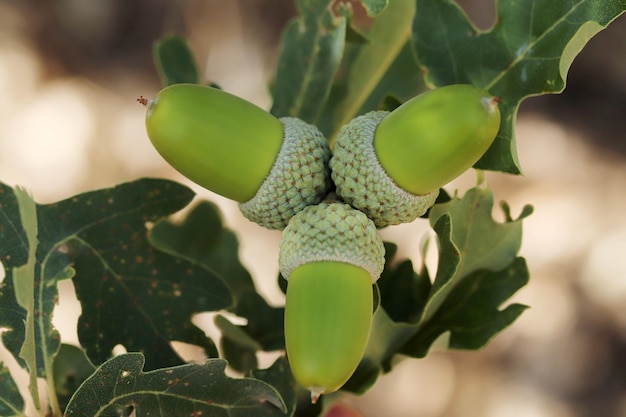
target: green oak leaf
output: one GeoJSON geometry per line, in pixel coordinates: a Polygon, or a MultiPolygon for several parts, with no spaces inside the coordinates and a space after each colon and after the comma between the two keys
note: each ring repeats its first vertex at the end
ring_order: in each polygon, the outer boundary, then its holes
{"type": "Polygon", "coordinates": [[[207,201],[201,201],[186,216],[180,223],[167,219],[159,220],[150,231],[149,238],[151,244],[158,249],[178,257],[183,258],[214,271],[229,287],[236,301],[242,293],[254,289],[254,283],[249,273],[241,263],[238,254],[239,247],[237,235],[224,227],[217,206],[207,201]]]}
{"type": "Polygon", "coordinates": [[[291,21],[285,29],[283,34],[273,89],[274,102],[270,112],[277,117],[289,116],[297,117],[309,123],[315,124],[326,101],[344,52],[347,23],[345,16],[336,16],[330,8],[331,0],[297,0],[296,4],[300,15],[291,21]]]}
{"type": "Polygon", "coordinates": [[[433,227],[444,215],[450,217],[451,229],[450,243],[440,240],[440,260],[438,269],[428,302],[424,310],[422,320],[427,321],[440,306],[454,286],[469,274],[482,269],[497,271],[501,270],[511,263],[520,249],[522,237],[522,218],[532,213],[531,206],[525,207],[519,219],[498,223],[492,219],[493,202],[493,192],[485,188],[476,187],[467,191],[462,198],[456,197],[449,202],[433,206],[430,211],[430,222],[433,227]],[[450,263],[451,258],[459,264],[450,263]]]}
{"type": "Polygon", "coordinates": [[[220,343],[222,352],[232,368],[241,372],[246,372],[257,367],[256,354],[258,350],[272,351],[284,348],[284,336],[282,324],[284,315],[282,307],[272,307],[256,292],[253,281],[249,273],[240,262],[238,256],[238,243],[236,235],[231,231],[223,227],[218,208],[210,202],[202,201],[193,208],[181,222],[174,222],[168,219],[164,219],[156,223],[150,232],[150,242],[157,248],[178,257],[183,258],[216,272],[229,287],[235,299],[235,303],[229,311],[247,320],[247,324],[242,326],[231,323],[227,317],[220,315],[216,316],[215,323],[222,332],[220,343]]]}
{"type": "Polygon", "coordinates": [[[412,37],[416,53],[426,75],[426,81],[434,87],[457,83],[468,83],[482,87],[499,98],[502,121],[498,135],[492,146],[475,166],[479,168],[502,171],[517,174],[521,172],[515,143],[514,126],[519,105],[527,97],[551,93],[559,93],[564,89],[567,73],[575,57],[592,37],[603,29],[626,10],[626,2],[622,0],[552,0],[544,2],[533,0],[498,0],[496,25],[488,31],[481,31],[474,26],[459,6],[452,0],[416,0],[416,8],[412,37]]]}
{"type": "Polygon", "coordinates": [[[419,319],[421,313],[426,304],[431,287],[431,283],[427,271],[420,273],[415,273],[411,260],[404,260],[391,267],[386,267],[383,273],[377,282],[380,293],[382,307],[394,321],[413,322],[419,319]]]}
{"type": "Polygon", "coordinates": [[[65,417],[120,416],[136,416],[179,417],[200,416],[231,417],[274,417],[283,416],[286,411],[286,406],[280,395],[274,388],[263,381],[251,378],[234,379],[225,375],[226,360],[212,359],[202,363],[188,364],[145,372],[143,370],[145,359],[141,353],[128,353],[113,358],[102,364],[80,387],[71,400],[65,412],[65,417]]]}
{"type": "Polygon", "coordinates": [[[200,78],[198,68],[194,57],[184,37],[176,35],[168,35],[155,42],[153,46],[153,58],[164,87],[174,84],[181,83],[192,83],[196,84],[200,82],[200,78]]]}
{"type": "MultiPolygon", "coordinates": [[[[52,328],[51,317],[58,297],[56,281],[72,277],[82,311],[78,326],[79,339],[91,361],[98,364],[110,358],[113,347],[119,344],[129,349],[145,352],[147,368],[175,365],[183,362],[169,342],[178,341],[198,345],[210,356],[217,356],[217,350],[213,342],[191,322],[192,315],[201,312],[218,310],[231,306],[232,298],[225,284],[210,270],[154,249],[147,240],[148,225],[185,207],[195,195],[189,188],[170,181],[151,179],[141,179],[111,188],[84,193],[56,203],[36,206],[39,225],[35,287],[37,331],[35,335],[38,376],[51,369],[51,361],[59,347],[58,333],[52,328]]],[[[11,188],[0,185],[0,256],[7,272],[0,294],[0,326],[9,329],[3,333],[3,343],[20,362],[19,352],[26,339],[25,328],[27,313],[17,302],[14,289],[13,267],[25,264],[28,258],[28,245],[19,217],[17,204],[11,188]]]]}
{"type": "Polygon", "coordinates": [[[361,393],[371,386],[381,372],[389,372],[396,361],[405,356],[423,358],[433,346],[457,349],[479,349],[509,325],[525,310],[525,306],[514,304],[501,309],[501,305],[528,282],[528,272],[524,259],[517,257],[521,242],[521,219],[531,213],[530,207],[524,208],[519,218],[514,220],[506,209],[506,221],[500,224],[492,218],[493,196],[489,190],[478,187],[468,190],[462,198],[456,197],[431,207],[431,223],[437,235],[439,258],[436,275],[432,284],[426,267],[419,272],[414,271],[409,261],[394,261],[395,251],[390,254],[379,282],[382,306],[374,314],[371,334],[366,353],[357,370],[344,389],[361,393]]]}
{"type": "Polygon", "coordinates": [[[455,287],[432,318],[421,326],[419,331],[403,345],[399,352],[414,357],[424,357],[431,348],[432,344],[444,333],[449,332],[448,349],[467,349],[476,350],[482,348],[498,333],[513,323],[523,312],[528,307],[515,303],[501,309],[501,305],[520,289],[528,283],[528,270],[524,259],[518,257],[505,269],[498,271],[479,270],[471,274],[455,287]]]}
{"type": "Polygon", "coordinates": [[[8,369],[1,361],[0,364],[0,415],[8,417],[26,417],[23,411],[24,409],[24,401],[20,394],[19,390],[8,369]]]}
{"type": "Polygon", "coordinates": [[[186,206],[195,195],[191,190],[179,184],[166,180],[143,179],[106,189],[86,193],[42,208],[42,224],[60,225],[56,219],[63,215],[68,217],[58,230],[50,231],[52,241],[64,241],[59,248],[69,257],[76,271],[73,281],[82,309],[78,322],[78,337],[91,362],[99,364],[109,358],[114,347],[120,343],[129,351],[144,351],[147,369],[177,365],[184,362],[173,349],[170,342],[177,341],[201,346],[209,357],[217,355],[217,349],[205,333],[191,322],[192,316],[200,312],[220,310],[231,305],[232,298],[227,287],[215,273],[203,267],[157,250],[149,242],[147,225],[175,212],[186,206]]]}

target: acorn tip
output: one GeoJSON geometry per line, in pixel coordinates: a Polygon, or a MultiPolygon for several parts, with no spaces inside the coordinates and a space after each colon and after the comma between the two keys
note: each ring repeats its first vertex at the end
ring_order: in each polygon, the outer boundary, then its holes
{"type": "Polygon", "coordinates": [[[139,103],[144,106],[147,106],[149,101],[148,99],[141,95],[136,99],[138,103],[139,103]]]}
{"type": "Polygon", "coordinates": [[[311,402],[312,404],[316,404],[320,397],[324,389],[316,388],[312,388],[310,389],[311,395],[311,402]]]}

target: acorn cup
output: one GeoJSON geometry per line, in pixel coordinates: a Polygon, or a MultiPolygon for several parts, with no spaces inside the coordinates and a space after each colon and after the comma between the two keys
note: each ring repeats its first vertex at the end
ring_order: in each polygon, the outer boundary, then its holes
{"type": "Polygon", "coordinates": [[[355,371],[365,352],[371,327],[373,304],[373,283],[379,278],[384,266],[384,244],[373,222],[361,212],[344,203],[330,198],[317,205],[307,207],[293,217],[284,231],[280,246],[279,262],[281,274],[288,281],[285,310],[285,337],[287,354],[294,378],[311,393],[312,402],[316,402],[320,395],[336,391],[344,385],[355,371]]]}
{"type": "Polygon", "coordinates": [[[328,163],[331,155],[328,142],[317,128],[295,118],[276,118],[250,102],[215,88],[193,84],[176,84],[162,89],[151,101],[140,97],[139,101],[147,107],[146,120],[147,133],[154,147],[167,162],[186,177],[205,188],[240,203],[239,207],[245,217],[267,228],[282,230],[293,215],[307,206],[321,202],[331,185],[328,163]]]}
{"type": "Polygon", "coordinates": [[[412,221],[423,214],[433,205],[441,187],[464,172],[480,159],[494,141],[500,126],[500,115],[497,98],[491,96],[485,90],[471,85],[458,84],[443,87],[421,94],[406,102],[392,112],[374,111],[355,118],[341,129],[333,148],[333,155],[330,162],[331,173],[338,197],[368,215],[379,228],[412,221]]]}

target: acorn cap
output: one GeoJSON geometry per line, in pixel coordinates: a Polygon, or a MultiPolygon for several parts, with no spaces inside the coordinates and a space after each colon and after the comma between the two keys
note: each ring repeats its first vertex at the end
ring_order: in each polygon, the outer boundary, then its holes
{"type": "Polygon", "coordinates": [[[363,213],[342,202],[328,199],[317,205],[308,206],[292,217],[284,231],[280,245],[279,260],[280,272],[285,279],[289,279],[290,275],[298,266],[310,263],[328,261],[348,263],[360,267],[368,272],[373,283],[379,278],[384,266],[384,257],[385,251],[383,242],[373,222],[363,213]]]}
{"type": "Polygon", "coordinates": [[[268,175],[253,198],[239,205],[240,210],[245,217],[266,228],[280,230],[284,229],[292,216],[307,206],[319,203],[326,195],[331,185],[328,163],[331,155],[328,142],[317,128],[304,122],[299,119],[286,117],[279,119],[284,124],[284,138],[282,146],[274,164],[268,175]]]}
{"type": "Polygon", "coordinates": [[[416,195],[406,191],[398,185],[387,173],[379,161],[373,145],[374,137],[377,126],[389,113],[385,111],[374,111],[355,118],[341,129],[333,148],[333,155],[330,161],[331,176],[336,186],[336,192],[340,198],[355,208],[365,213],[380,228],[391,225],[409,222],[424,214],[434,203],[439,193],[438,189],[424,195],[416,195]]]}

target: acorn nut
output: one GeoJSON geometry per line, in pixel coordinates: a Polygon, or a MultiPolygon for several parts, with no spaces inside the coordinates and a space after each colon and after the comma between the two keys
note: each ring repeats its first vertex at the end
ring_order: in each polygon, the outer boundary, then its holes
{"type": "Polygon", "coordinates": [[[411,221],[425,213],[428,208],[433,205],[441,187],[464,172],[480,159],[495,139],[500,125],[500,115],[497,99],[484,90],[471,85],[459,84],[442,87],[422,94],[406,102],[392,112],[376,111],[357,117],[341,129],[334,145],[330,166],[337,193],[341,199],[367,214],[378,228],[411,221]]]}
{"type": "Polygon", "coordinates": [[[291,217],[306,206],[319,203],[325,196],[331,185],[328,164],[330,153],[327,141],[316,127],[295,118],[284,118],[278,119],[250,102],[215,88],[193,84],[175,84],[162,89],[152,100],[144,100],[147,108],[146,119],[147,132],[151,142],[164,159],[185,176],[196,183],[218,194],[236,201],[245,217],[269,229],[283,229],[291,217]]]}
{"type": "Polygon", "coordinates": [[[373,300],[372,284],[379,278],[384,266],[384,244],[373,222],[361,212],[342,202],[327,199],[318,205],[307,207],[293,217],[284,231],[280,246],[279,263],[281,273],[288,281],[285,310],[285,335],[287,355],[295,379],[310,391],[313,403],[322,394],[333,392],[341,388],[354,372],[363,356],[368,342],[372,318],[373,300]]]}

